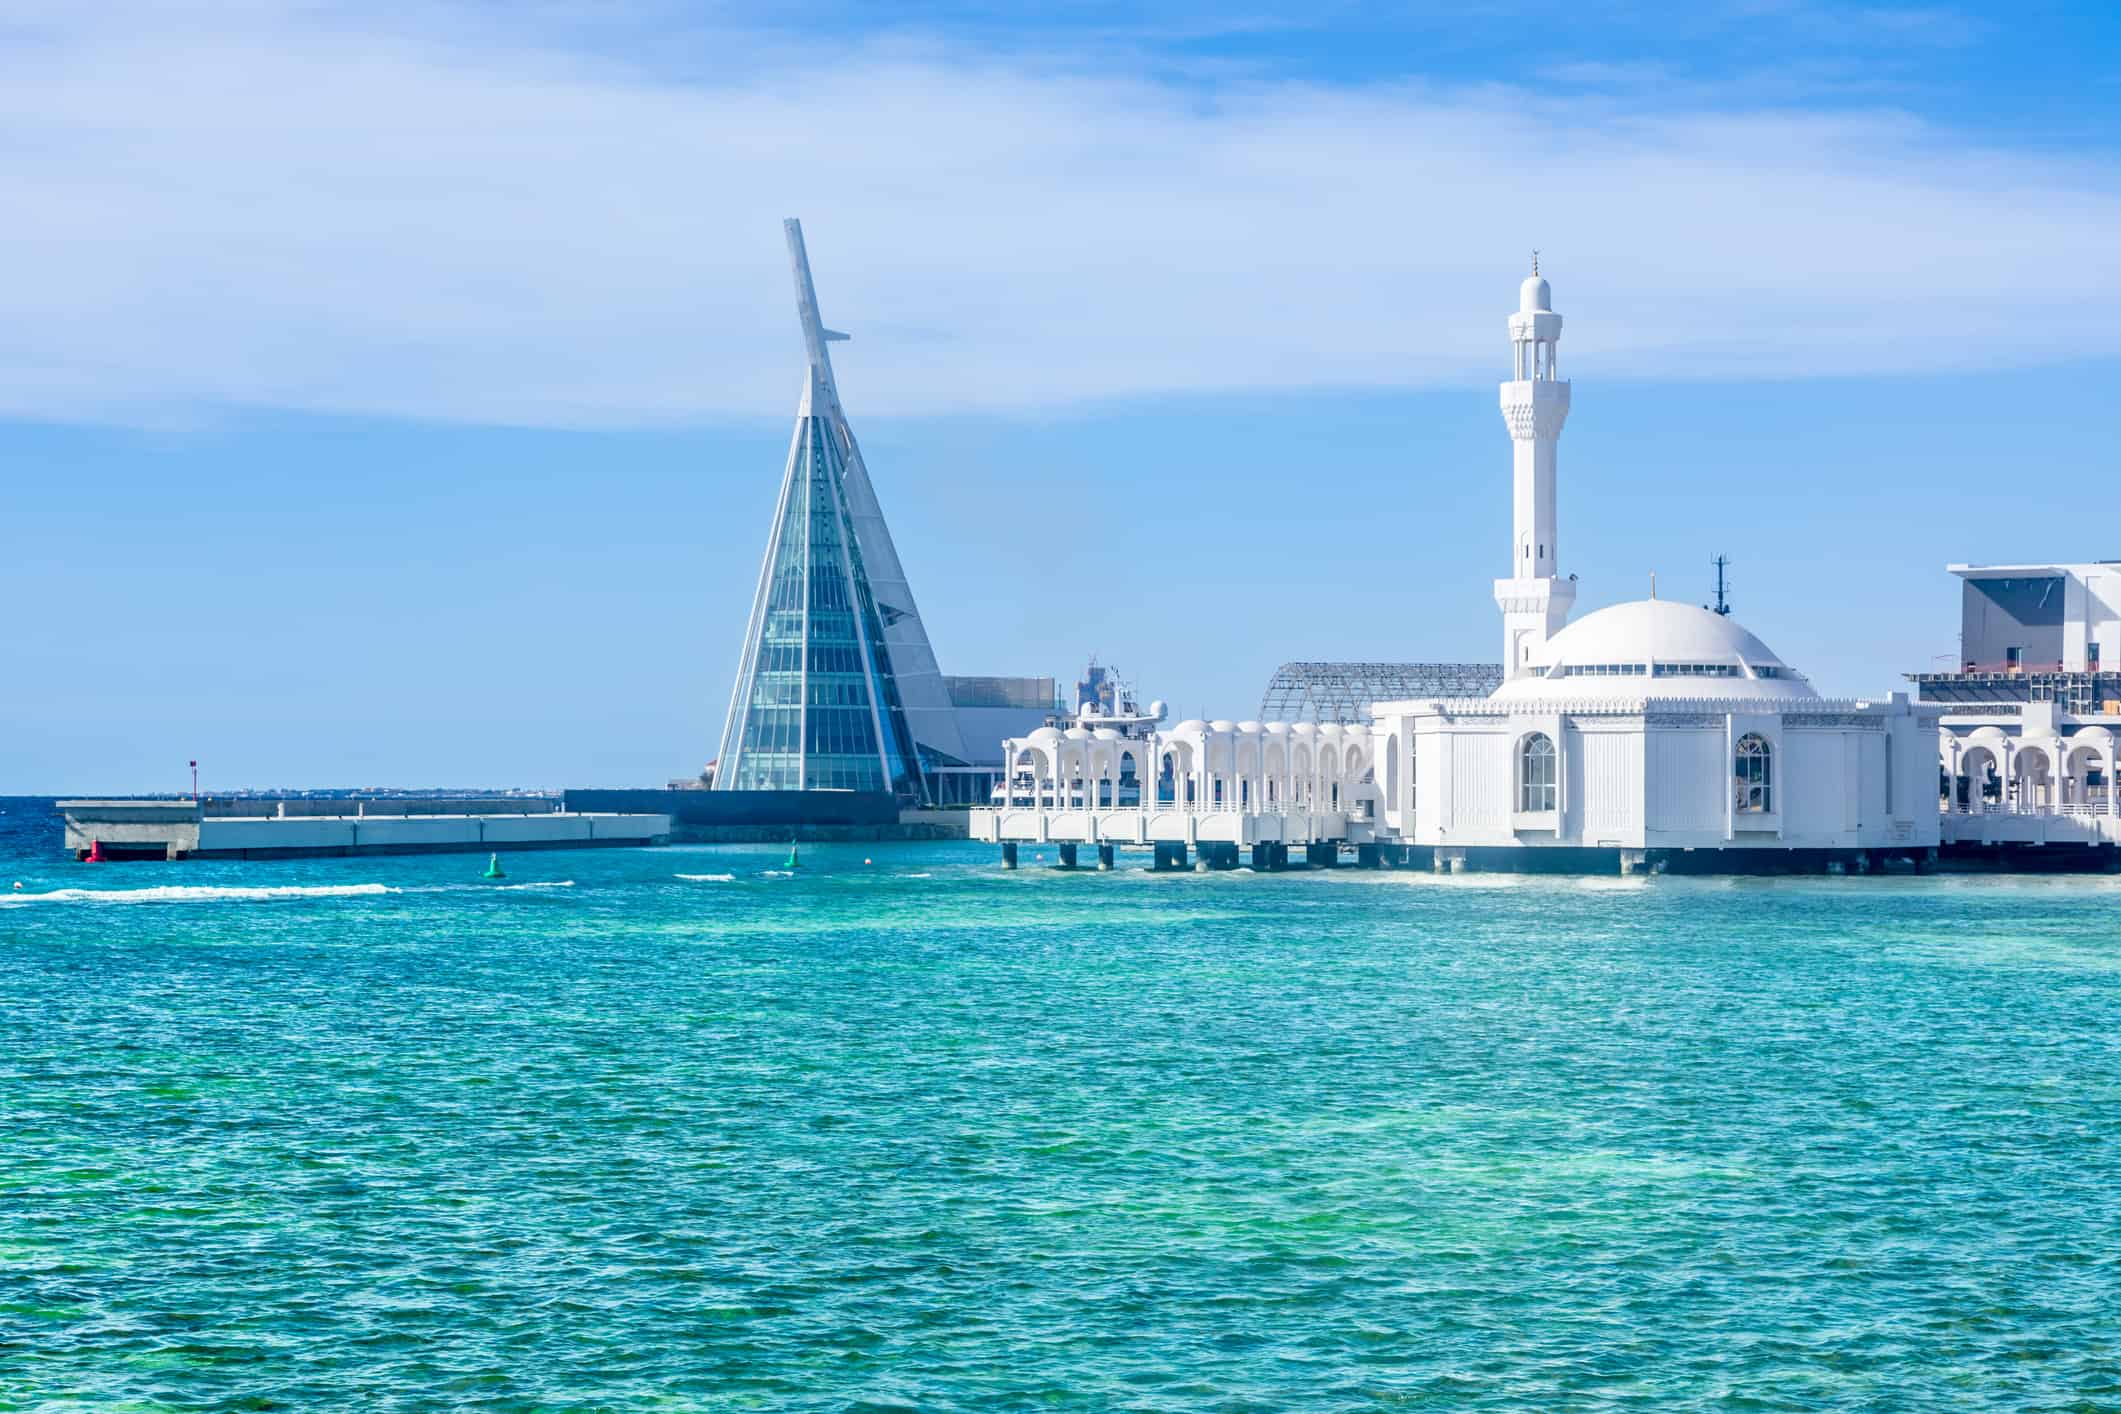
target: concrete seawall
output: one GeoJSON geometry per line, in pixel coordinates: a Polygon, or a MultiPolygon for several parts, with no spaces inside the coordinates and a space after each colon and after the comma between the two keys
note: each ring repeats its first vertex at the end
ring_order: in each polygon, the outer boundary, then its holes
{"type": "Polygon", "coordinates": [[[672,822],[664,815],[543,810],[537,813],[352,813],[357,801],[298,802],[305,806],[336,805],[342,814],[218,814],[193,801],[75,801],[57,802],[65,821],[65,847],[81,859],[98,849],[107,859],[268,858],[637,846],[666,842],[672,822]]]}
{"type": "Polygon", "coordinates": [[[838,791],[724,791],[689,789],[570,789],[562,796],[565,810],[653,813],[670,817],[672,843],[717,843],[809,841],[919,841],[967,839],[967,810],[901,810],[889,793],[838,791]]]}

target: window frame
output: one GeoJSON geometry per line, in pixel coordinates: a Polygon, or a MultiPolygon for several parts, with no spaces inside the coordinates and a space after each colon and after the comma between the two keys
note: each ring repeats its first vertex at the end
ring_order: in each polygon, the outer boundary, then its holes
{"type": "Polygon", "coordinates": [[[1558,809],[1559,791],[1559,753],[1554,738],[1544,731],[1532,731],[1520,738],[1516,752],[1517,814],[1552,814],[1558,809]],[[1539,778],[1535,779],[1532,768],[1535,762],[1540,766],[1539,778]]]}
{"type": "Polygon", "coordinates": [[[1741,736],[1733,746],[1733,814],[1749,818],[1775,814],[1774,744],[1760,732],[1752,731],[1741,736]]]}

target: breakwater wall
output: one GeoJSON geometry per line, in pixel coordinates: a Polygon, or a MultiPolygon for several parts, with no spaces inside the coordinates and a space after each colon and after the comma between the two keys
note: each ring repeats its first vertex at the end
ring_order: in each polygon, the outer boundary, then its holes
{"type": "Polygon", "coordinates": [[[820,791],[729,791],[682,789],[570,789],[564,793],[561,807],[567,811],[665,815],[670,819],[672,842],[727,843],[799,840],[827,842],[838,841],[949,840],[966,838],[967,811],[901,811],[891,794],[878,792],[820,791]]]}

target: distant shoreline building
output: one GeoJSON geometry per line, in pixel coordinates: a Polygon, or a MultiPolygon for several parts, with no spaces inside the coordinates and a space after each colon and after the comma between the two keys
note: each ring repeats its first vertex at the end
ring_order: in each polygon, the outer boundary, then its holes
{"type": "Polygon", "coordinates": [[[2121,746],[2121,562],[1948,567],[1963,582],[1958,670],[1910,675],[1923,700],[1944,710],[1938,747],[1946,787],[1947,835],[1998,844],[2121,838],[2121,793],[2113,789],[2121,746]]]}

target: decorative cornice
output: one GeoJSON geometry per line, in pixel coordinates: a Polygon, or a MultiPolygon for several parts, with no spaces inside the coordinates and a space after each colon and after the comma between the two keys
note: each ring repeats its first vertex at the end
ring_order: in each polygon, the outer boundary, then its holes
{"type": "Polygon", "coordinates": [[[1416,705],[1445,717],[1574,716],[1646,716],[1659,712],[1690,715],[1776,715],[1790,720],[1818,719],[1816,725],[1835,724],[1829,720],[1846,716],[1879,721],[1891,715],[1890,704],[1854,699],[1689,698],[1646,695],[1632,698],[1590,699],[1422,699],[1416,705]]]}

